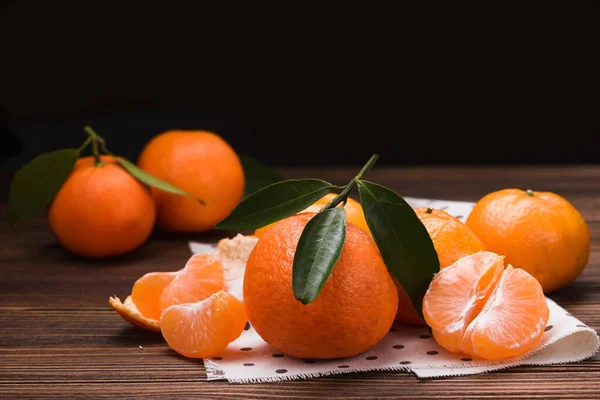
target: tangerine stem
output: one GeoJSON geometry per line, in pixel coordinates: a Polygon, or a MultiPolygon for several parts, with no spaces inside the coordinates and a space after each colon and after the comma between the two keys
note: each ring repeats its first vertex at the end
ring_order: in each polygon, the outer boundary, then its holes
{"type": "Polygon", "coordinates": [[[89,144],[92,140],[92,137],[88,137],[81,146],[77,149],[78,153],[81,153],[89,144]]]}
{"type": "Polygon", "coordinates": [[[101,143],[104,148],[104,139],[100,136],[89,126],[84,126],[83,130],[88,134],[92,141],[92,151],[95,161],[95,165],[100,167],[103,163],[100,157],[98,143],[101,143]]]}
{"type": "Polygon", "coordinates": [[[534,196],[534,192],[530,189],[527,189],[525,193],[527,194],[525,195],[532,197],[534,196]]]}
{"type": "Polygon", "coordinates": [[[361,179],[374,165],[377,161],[379,157],[378,154],[374,154],[362,168],[359,172],[344,188],[341,193],[336,196],[319,211],[320,212],[324,211],[328,209],[336,207],[339,203],[343,201],[345,206],[347,198],[350,192],[353,188],[357,181],[361,179]]]}

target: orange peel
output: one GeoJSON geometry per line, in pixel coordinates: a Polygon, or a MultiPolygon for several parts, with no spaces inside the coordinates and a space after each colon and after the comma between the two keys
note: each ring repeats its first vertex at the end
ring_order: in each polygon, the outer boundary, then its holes
{"type": "Polygon", "coordinates": [[[150,319],[145,317],[140,314],[130,296],[127,297],[123,303],[116,295],[109,298],[109,303],[114,310],[124,319],[131,324],[137,327],[155,332],[160,332],[159,320],[150,319]]]}

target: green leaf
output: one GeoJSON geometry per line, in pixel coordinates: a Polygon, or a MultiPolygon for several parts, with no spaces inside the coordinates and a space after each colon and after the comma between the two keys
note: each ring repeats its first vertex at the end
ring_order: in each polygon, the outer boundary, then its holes
{"type": "Polygon", "coordinates": [[[365,180],[357,180],[360,199],[365,215],[368,226],[379,249],[387,268],[405,290],[418,313],[422,316],[422,300],[435,273],[439,272],[439,260],[429,233],[412,208],[407,202],[393,191],[383,186],[365,180]]]}
{"type": "MultiPolygon", "coordinates": [[[[128,172],[134,177],[144,184],[171,193],[185,196],[194,197],[186,192],[174,186],[169,183],[154,176],[136,166],[135,164],[123,158],[119,157],[115,157],[118,163],[128,172]]],[[[201,199],[197,199],[201,204],[205,204],[201,199]]]]}
{"type": "Polygon", "coordinates": [[[9,223],[13,225],[39,215],[52,201],[70,174],[79,156],[79,151],[75,149],[63,149],[42,154],[21,168],[16,174],[11,183],[8,206],[9,223]]]}
{"type": "Polygon", "coordinates": [[[240,155],[240,159],[243,167],[245,178],[245,187],[244,198],[253,193],[271,184],[282,180],[280,176],[271,169],[250,156],[244,155],[240,155]]]}
{"type": "Polygon", "coordinates": [[[295,298],[304,304],[308,304],[315,300],[332,272],[333,268],[340,256],[346,236],[346,217],[344,209],[340,207],[326,210],[315,215],[306,225],[301,235],[294,255],[292,281],[295,298]]]}
{"type": "Polygon", "coordinates": [[[333,187],[330,183],[317,179],[300,179],[277,182],[261,189],[245,198],[227,217],[216,226],[217,229],[246,229],[250,230],[259,228],[300,212],[330,192],[333,187]]]}

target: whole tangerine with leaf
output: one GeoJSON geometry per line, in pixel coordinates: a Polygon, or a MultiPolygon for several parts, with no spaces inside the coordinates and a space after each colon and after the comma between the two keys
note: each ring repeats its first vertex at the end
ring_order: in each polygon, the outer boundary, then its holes
{"type": "Polygon", "coordinates": [[[245,178],[240,158],[234,149],[220,136],[213,132],[198,130],[169,130],[154,137],[145,146],[138,157],[138,166],[145,171],[185,191],[195,197],[203,200],[205,204],[199,204],[194,198],[181,196],[152,188],[152,194],[155,198],[157,209],[157,225],[164,230],[172,232],[205,232],[211,230],[235,208],[244,194],[245,178]]]}
{"type": "Polygon", "coordinates": [[[91,258],[100,258],[120,255],[136,249],[146,241],[154,227],[156,209],[149,185],[185,197],[190,197],[187,193],[139,169],[131,162],[110,152],[103,138],[90,127],[84,127],[87,138],[79,148],[62,149],[40,155],[17,171],[11,183],[8,207],[9,222],[14,225],[47,212],[49,226],[61,245],[72,253],[91,258]],[[91,145],[93,155],[81,157],[82,152],[91,145]]]}
{"type": "MultiPolygon", "coordinates": [[[[424,207],[417,207],[414,211],[428,231],[439,259],[440,269],[445,268],[464,257],[486,249],[485,245],[470,228],[455,216],[452,215],[444,210],[424,207]]],[[[398,313],[396,319],[397,321],[414,325],[425,325],[425,321],[418,314],[400,285],[398,285],[399,295],[399,302],[398,313]]]]}
{"type": "Polygon", "coordinates": [[[327,358],[348,357],[364,351],[377,343],[390,329],[397,311],[398,299],[395,281],[401,285],[417,313],[421,314],[422,300],[434,274],[439,271],[439,260],[428,232],[415,212],[406,201],[392,190],[363,178],[379,158],[375,154],[349,183],[341,187],[323,180],[310,178],[281,181],[262,188],[244,199],[216,228],[223,229],[255,230],[273,224],[259,239],[249,256],[244,277],[244,298],[248,318],[260,336],[275,348],[291,356],[305,358],[327,358]],[[360,203],[370,234],[347,220],[346,207],[351,190],[358,188],[360,203]],[[301,212],[330,193],[337,193],[315,213],[301,212]]]}
{"type": "Polygon", "coordinates": [[[527,271],[539,281],[546,294],[566,286],[579,277],[588,263],[590,252],[590,234],[588,226],[580,212],[565,198],[555,193],[509,188],[487,194],[477,202],[468,217],[466,223],[485,244],[488,249],[505,257],[507,263],[527,271]]]}

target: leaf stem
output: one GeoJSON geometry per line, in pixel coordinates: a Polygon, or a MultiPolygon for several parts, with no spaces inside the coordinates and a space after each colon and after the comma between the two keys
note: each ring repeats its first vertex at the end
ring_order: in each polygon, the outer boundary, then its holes
{"type": "Polygon", "coordinates": [[[339,194],[323,207],[319,212],[325,211],[325,210],[336,207],[339,203],[343,201],[345,206],[347,198],[350,192],[353,188],[357,181],[361,179],[374,165],[377,161],[379,157],[378,154],[374,154],[362,168],[356,176],[345,186],[340,194],[339,194]]]}
{"type": "Polygon", "coordinates": [[[89,144],[92,140],[92,138],[90,135],[84,142],[77,150],[78,153],[80,154],[89,144]]]}
{"type": "Polygon", "coordinates": [[[362,179],[362,178],[374,165],[377,161],[379,157],[378,154],[373,154],[375,155],[372,155],[368,162],[363,167],[356,176],[353,181],[358,179],[362,179]]]}

